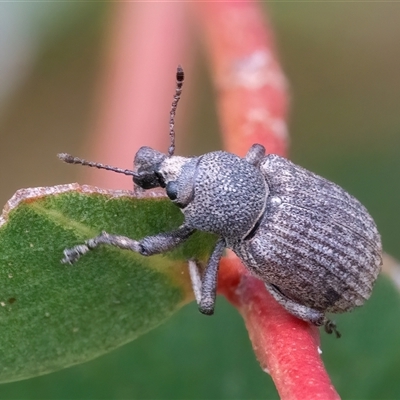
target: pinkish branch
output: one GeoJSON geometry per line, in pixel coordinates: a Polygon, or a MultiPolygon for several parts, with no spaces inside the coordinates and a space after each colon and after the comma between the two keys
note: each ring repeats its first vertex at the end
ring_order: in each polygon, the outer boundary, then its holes
{"type": "MultiPolygon", "coordinates": [[[[227,150],[243,156],[253,143],[259,143],[265,146],[268,153],[287,155],[286,115],[287,111],[287,85],[276,56],[271,29],[263,18],[258,3],[250,1],[241,2],[202,2],[195,5],[197,13],[200,17],[200,25],[204,28],[207,48],[210,55],[212,76],[218,95],[217,100],[224,141],[227,150]]],[[[319,354],[319,337],[317,328],[295,318],[278,305],[267,292],[262,282],[251,276],[236,257],[231,254],[222,261],[219,276],[219,292],[224,294],[238,309],[244,319],[257,357],[263,369],[269,371],[282,399],[335,399],[339,397],[332,385],[319,354]]]]}

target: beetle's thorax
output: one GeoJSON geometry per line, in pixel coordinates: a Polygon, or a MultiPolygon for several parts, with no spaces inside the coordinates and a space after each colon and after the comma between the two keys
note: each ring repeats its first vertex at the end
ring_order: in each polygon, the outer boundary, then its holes
{"type": "Polygon", "coordinates": [[[262,175],[258,169],[243,159],[230,153],[219,151],[209,153],[197,158],[172,157],[163,161],[160,171],[166,179],[168,195],[168,183],[176,189],[177,199],[173,201],[180,206],[185,217],[185,223],[196,229],[215,233],[225,238],[230,242],[242,239],[254,226],[264,210],[268,192],[268,188],[262,175]],[[173,183],[167,176],[176,179],[173,183]]]}

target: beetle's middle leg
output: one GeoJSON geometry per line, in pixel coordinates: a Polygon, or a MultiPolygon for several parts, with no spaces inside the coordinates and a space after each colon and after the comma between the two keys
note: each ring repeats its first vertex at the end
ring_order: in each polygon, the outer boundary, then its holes
{"type": "Polygon", "coordinates": [[[63,263],[73,264],[83,255],[101,245],[110,245],[122,249],[130,250],[145,256],[148,256],[165,252],[173,249],[186,240],[194,231],[194,229],[184,225],[177,230],[170,232],[162,233],[152,236],[148,236],[138,241],[129,238],[124,236],[107,234],[107,232],[103,232],[98,236],[88,240],[84,244],[78,245],[72,248],[64,250],[64,257],[61,262],[63,263]]]}
{"type": "Polygon", "coordinates": [[[207,315],[212,315],[214,312],[217,284],[219,264],[225,246],[225,242],[223,239],[219,239],[208,262],[207,266],[202,276],[199,270],[199,268],[195,261],[191,260],[189,262],[189,272],[196,301],[200,312],[207,315]]]}
{"type": "Polygon", "coordinates": [[[253,144],[248,151],[245,157],[245,160],[256,167],[259,167],[260,164],[265,155],[265,147],[259,144],[253,144]]]}
{"type": "Polygon", "coordinates": [[[292,300],[286,296],[274,285],[268,283],[264,283],[269,293],[273,296],[276,301],[280,304],[290,313],[298,318],[311,323],[317,326],[324,326],[326,332],[330,334],[334,332],[338,338],[342,335],[340,333],[336,328],[336,324],[328,319],[323,312],[314,309],[300,304],[292,300]]]}

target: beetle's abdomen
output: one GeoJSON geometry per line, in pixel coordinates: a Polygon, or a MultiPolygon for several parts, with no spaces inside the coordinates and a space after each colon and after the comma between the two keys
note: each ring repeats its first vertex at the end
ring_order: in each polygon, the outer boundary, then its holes
{"type": "Polygon", "coordinates": [[[265,281],[274,284],[288,297],[304,305],[323,311],[342,312],[362,304],[370,295],[381,266],[381,241],[375,223],[365,208],[353,197],[338,186],[276,155],[268,155],[262,163],[261,169],[269,185],[270,193],[266,212],[255,235],[235,250],[248,266],[252,270],[265,281]]]}

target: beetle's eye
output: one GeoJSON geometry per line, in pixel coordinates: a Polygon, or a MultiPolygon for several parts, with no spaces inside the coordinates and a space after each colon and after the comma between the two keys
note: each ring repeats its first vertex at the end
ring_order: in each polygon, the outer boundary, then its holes
{"type": "Polygon", "coordinates": [[[171,181],[167,184],[166,189],[167,196],[172,200],[172,201],[177,199],[178,193],[178,186],[176,182],[175,181],[171,181]]]}
{"type": "Polygon", "coordinates": [[[165,188],[165,182],[164,178],[161,173],[160,173],[156,171],[155,174],[156,177],[159,183],[160,187],[165,188]]]}

